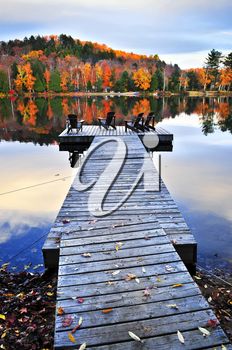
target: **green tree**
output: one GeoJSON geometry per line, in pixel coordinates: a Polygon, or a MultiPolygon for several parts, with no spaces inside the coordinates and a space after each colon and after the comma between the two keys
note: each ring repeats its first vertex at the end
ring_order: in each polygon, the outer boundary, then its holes
{"type": "Polygon", "coordinates": [[[186,75],[189,80],[188,86],[188,90],[199,90],[200,88],[200,86],[196,72],[192,70],[191,70],[187,72],[186,75]]]}
{"type": "Polygon", "coordinates": [[[216,51],[215,48],[208,53],[208,56],[205,63],[207,72],[213,77],[211,84],[210,89],[215,88],[217,81],[218,76],[219,78],[219,67],[222,60],[222,54],[220,51],[216,51]]]}
{"type": "Polygon", "coordinates": [[[181,74],[180,69],[178,66],[179,65],[174,65],[174,70],[171,76],[171,79],[169,81],[168,89],[173,92],[175,92],[179,91],[179,79],[181,74]]]}
{"type": "Polygon", "coordinates": [[[96,86],[96,90],[97,92],[101,92],[102,90],[102,83],[103,85],[102,79],[97,79],[95,86],[96,86]]]}
{"type": "Polygon", "coordinates": [[[92,86],[91,81],[88,80],[87,85],[87,91],[91,91],[92,90],[92,86]]]}
{"type": "Polygon", "coordinates": [[[9,86],[7,73],[1,70],[0,71],[0,92],[7,93],[9,90],[9,86]]]}
{"type": "Polygon", "coordinates": [[[156,73],[158,85],[157,88],[159,90],[163,90],[163,82],[164,84],[163,78],[164,80],[163,76],[163,72],[159,69],[157,69],[156,73]]]}
{"type": "Polygon", "coordinates": [[[152,76],[150,88],[150,91],[153,92],[157,90],[158,88],[158,81],[157,72],[155,72],[152,76]]]}
{"type": "Polygon", "coordinates": [[[225,58],[223,62],[224,66],[227,68],[228,68],[232,69],[232,52],[230,52],[225,58]]]}
{"type": "Polygon", "coordinates": [[[59,71],[55,70],[51,72],[51,77],[49,85],[49,90],[50,90],[54,92],[61,92],[61,88],[60,83],[61,82],[60,75],[59,71]]]}

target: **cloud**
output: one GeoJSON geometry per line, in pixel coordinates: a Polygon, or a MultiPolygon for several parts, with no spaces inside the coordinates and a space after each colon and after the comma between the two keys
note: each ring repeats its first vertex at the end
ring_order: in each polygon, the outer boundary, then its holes
{"type": "Polygon", "coordinates": [[[65,4],[60,0],[36,0],[32,2],[28,0],[9,0],[1,9],[0,18],[2,39],[8,39],[17,36],[21,37],[33,34],[55,34],[66,33],[81,39],[103,42],[114,48],[150,54],[157,53],[161,55],[196,52],[218,48],[219,44],[222,49],[229,50],[231,46],[231,34],[232,30],[231,19],[232,4],[231,0],[222,0],[218,2],[213,2],[209,0],[147,0],[143,3],[139,0],[125,0],[121,3],[115,0],[108,1],[104,0],[97,1],[93,0],[66,0],[65,4]]]}

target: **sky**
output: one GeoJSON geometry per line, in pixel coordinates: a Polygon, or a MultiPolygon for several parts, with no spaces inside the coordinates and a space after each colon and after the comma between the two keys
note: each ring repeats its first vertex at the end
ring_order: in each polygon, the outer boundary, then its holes
{"type": "Polygon", "coordinates": [[[178,63],[181,68],[199,67],[203,65],[208,52],[214,48],[228,54],[232,48],[232,0],[122,0],[35,0],[9,0],[1,6],[0,19],[0,40],[6,40],[33,35],[66,34],[82,40],[87,40],[106,44],[112,48],[149,55],[158,53],[161,59],[169,63],[178,63]]]}

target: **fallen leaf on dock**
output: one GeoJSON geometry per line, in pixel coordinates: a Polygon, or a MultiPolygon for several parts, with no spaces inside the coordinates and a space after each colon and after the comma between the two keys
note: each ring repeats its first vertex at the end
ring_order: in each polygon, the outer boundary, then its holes
{"type": "Polygon", "coordinates": [[[78,303],[82,303],[81,304],[84,302],[84,298],[80,297],[76,298],[78,303]]]}
{"type": "Polygon", "coordinates": [[[79,350],[85,350],[87,346],[86,342],[85,344],[84,342],[79,348],[79,350]]]}
{"type": "Polygon", "coordinates": [[[150,297],[151,295],[149,288],[147,288],[143,291],[143,295],[146,297],[150,297]]]}
{"type": "Polygon", "coordinates": [[[167,306],[167,307],[178,310],[179,309],[177,305],[175,304],[169,304],[165,306],[167,306]]]}
{"type": "Polygon", "coordinates": [[[223,350],[227,350],[227,347],[226,346],[222,344],[221,349],[223,350]]]}
{"type": "Polygon", "coordinates": [[[116,283],[112,281],[107,281],[106,284],[110,285],[114,285],[116,283]]]}
{"type": "Polygon", "coordinates": [[[175,268],[169,265],[166,265],[165,267],[166,271],[172,272],[175,271],[175,268]]]}
{"type": "Polygon", "coordinates": [[[172,285],[172,288],[176,288],[181,287],[184,285],[180,283],[178,284],[176,284],[172,285]]]}
{"type": "Polygon", "coordinates": [[[198,327],[198,328],[203,335],[204,336],[209,336],[210,334],[210,332],[206,329],[202,327],[198,327]]]}
{"type": "Polygon", "coordinates": [[[57,311],[57,315],[63,315],[64,313],[64,309],[62,307],[58,307],[57,311]]]}
{"type": "Polygon", "coordinates": [[[139,278],[135,278],[136,283],[138,283],[139,285],[140,282],[139,278]]]}
{"type": "Polygon", "coordinates": [[[83,257],[91,257],[92,256],[91,253],[85,253],[81,254],[83,257]]]}
{"type": "Polygon", "coordinates": [[[81,326],[83,322],[83,319],[84,318],[80,317],[77,325],[72,329],[71,333],[74,334],[81,326]]]}
{"type": "Polygon", "coordinates": [[[146,273],[146,270],[143,266],[142,268],[142,272],[145,273],[146,273]]]}
{"type": "Polygon", "coordinates": [[[139,337],[134,333],[130,331],[128,331],[129,336],[134,340],[142,343],[143,341],[139,338],[141,337],[139,337]]]}
{"type": "Polygon", "coordinates": [[[67,224],[71,222],[69,221],[71,220],[65,219],[61,222],[63,222],[63,224],[67,224]]]}
{"type": "Polygon", "coordinates": [[[220,322],[216,319],[209,319],[207,322],[207,326],[211,327],[212,328],[218,327],[217,326],[219,323],[220,322]]]}
{"type": "Polygon", "coordinates": [[[178,330],[177,333],[178,338],[181,343],[184,344],[185,342],[184,338],[181,332],[178,330]]]}
{"type": "Polygon", "coordinates": [[[102,313],[106,314],[111,312],[114,310],[111,308],[106,309],[102,310],[102,313]]]}
{"type": "Polygon", "coordinates": [[[129,272],[125,278],[126,281],[130,281],[137,278],[138,277],[134,274],[130,273],[129,272]]]}
{"type": "Polygon", "coordinates": [[[68,333],[68,337],[71,342],[74,343],[76,342],[76,340],[74,336],[70,333],[68,333]]]}
{"type": "Polygon", "coordinates": [[[113,277],[114,276],[120,273],[122,271],[118,270],[115,270],[117,271],[112,272],[113,277]]]}
{"type": "Polygon", "coordinates": [[[68,327],[73,323],[73,319],[71,315],[67,315],[63,320],[62,322],[62,326],[64,327],[68,327]]]}
{"type": "Polygon", "coordinates": [[[119,248],[120,250],[123,244],[122,242],[117,242],[115,246],[116,252],[117,250],[118,252],[119,248]]]}

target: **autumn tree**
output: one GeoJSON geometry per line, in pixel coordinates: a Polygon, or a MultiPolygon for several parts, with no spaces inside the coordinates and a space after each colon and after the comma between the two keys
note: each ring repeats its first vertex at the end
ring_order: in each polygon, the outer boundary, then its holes
{"type": "Polygon", "coordinates": [[[51,75],[50,71],[46,68],[45,72],[43,73],[46,84],[46,90],[49,91],[49,84],[51,79],[51,75]]]}
{"type": "Polygon", "coordinates": [[[31,65],[28,61],[26,64],[22,65],[18,65],[18,72],[17,76],[15,80],[15,85],[17,90],[20,91],[24,88],[30,93],[32,93],[35,83],[36,78],[33,75],[32,68],[31,70],[31,65]]]}
{"type": "Polygon", "coordinates": [[[150,88],[151,79],[151,75],[147,69],[145,68],[141,68],[134,72],[133,74],[133,78],[135,85],[136,86],[142,90],[146,91],[147,90],[150,88]]]}

